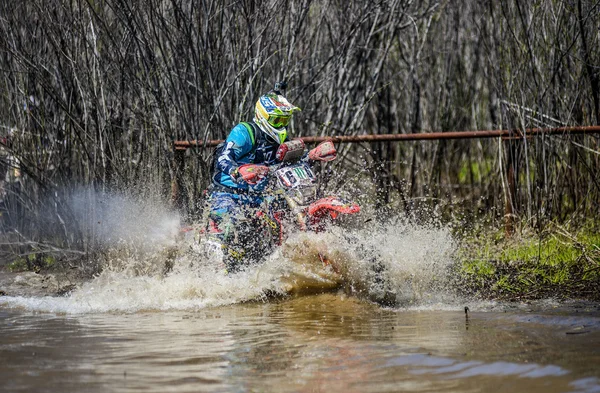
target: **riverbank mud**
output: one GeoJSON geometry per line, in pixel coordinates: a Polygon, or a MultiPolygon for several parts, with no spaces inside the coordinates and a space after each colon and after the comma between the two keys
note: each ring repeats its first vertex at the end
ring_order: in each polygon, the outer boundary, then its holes
{"type": "Polygon", "coordinates": [[[0,270],[0,296],[14,296],[31,297],[54,296],[64,296],[79,286],[84,280],[73,273],[64,272],[60,273],[39,273],[27,271],[21,272],[9,272],[4,270],[0,270]]]}

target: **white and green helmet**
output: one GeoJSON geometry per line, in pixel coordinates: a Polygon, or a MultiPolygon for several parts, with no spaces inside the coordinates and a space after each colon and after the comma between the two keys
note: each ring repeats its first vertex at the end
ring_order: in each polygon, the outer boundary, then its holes
{"type": "Polygon", "coordinates": [[[255,106],[255,122],[267,135],[280,144],[284,142],[287,136],[287,127],[295,111],[300,111],[300,108],[293,105],[283,96],[274,92],[272,92],[260,97],[255,106]]]}

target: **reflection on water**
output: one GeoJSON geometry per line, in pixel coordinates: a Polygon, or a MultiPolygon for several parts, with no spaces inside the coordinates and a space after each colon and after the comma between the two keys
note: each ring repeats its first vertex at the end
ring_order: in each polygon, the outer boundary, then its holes
{"type": "Polygon", "coordinates": [[[597,319],[592,317],[570,317],[570,325],[540,323],[540,316],[521,313],[476,312],[471,314],[467,325],[463,309],[440,311],[389,310],[343,295],[327,294],[266,303],[248,303],[192,311],[142,312],[127,314],[84,314],[76,317],[14,310],[0,311],[0,391],[15,392],[53,391],[180,392],[268,391],[281,392],[394,392],[398,391],[481,392],[600,392],[600,335],[597,319]],[[592,326],[586,334],[565,334],[574,326],[592,326]]]}

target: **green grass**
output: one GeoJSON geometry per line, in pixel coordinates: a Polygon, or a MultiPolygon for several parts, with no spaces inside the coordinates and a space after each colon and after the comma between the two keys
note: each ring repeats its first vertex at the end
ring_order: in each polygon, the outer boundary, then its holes
{"type": "Polygon", "coordinates": [[[458,254],[457,275],[460,287],[466,293],[479,295],[488,298],[496,298],[513,300],[549,297],[562,298],[581,298],[600,300],[600,233],[591,225],[578,230],[568,230],[552,223],[539,234],[527,233],[506,238],[497,232],[488,232],[482,236],[465,237],[458,254]]]}
{"type": "Polygon", "coordinates": [[[27,261],[25,258],[19,258],[7,264],[7,269],[12,272],[19,272],[28,270],[28,266],[27,261]]]}
{"type": "Polygon", "coordinates": [[[30,270],[31,271],[38,271],[42,270],[49,269],[55,266],[57,261],[54,256],[42,253],[33,253],[26,256],[18,258],[11,262],[6,266],[9,271],[14,272],[18,272],[30,270]]]}

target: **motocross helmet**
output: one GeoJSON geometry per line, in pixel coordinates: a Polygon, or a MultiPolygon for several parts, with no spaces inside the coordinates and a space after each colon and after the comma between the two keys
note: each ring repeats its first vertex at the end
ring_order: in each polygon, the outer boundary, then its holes
{"type": "Polygon", "coordinates": [[[287,136],[287,127],[292,117],[293,112],[301,109],[289,103],[287,99],[277,92],[271,92],[260,97],[255,106],[255,123],[273,140],[280,144],[284,142],[287,136]]]}

